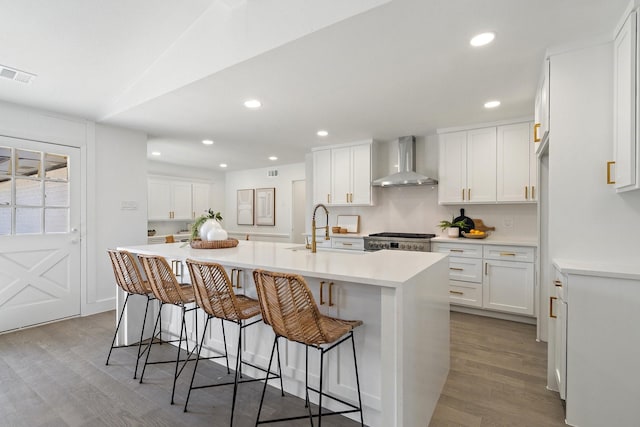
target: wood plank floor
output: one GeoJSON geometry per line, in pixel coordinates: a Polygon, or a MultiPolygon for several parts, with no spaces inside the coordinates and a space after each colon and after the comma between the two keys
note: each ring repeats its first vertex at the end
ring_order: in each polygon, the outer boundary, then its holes
{"type": "MultiPolygon", "coordinates": [[[[15,426],[224,426],[228,425],[232,390],[228,387],[199,390],[192,393],[188,413],[182,413],[191,372],[188,367],[178,381],[175,405],[169,405],[173,364],[149,366],[143,385],[132,379],[135,356],[135,348],[114,350],[109,367],[104,364],[114,325],[114,312],[67,320],[0,336],[0,426],[15,426]]],[[[563,410],[557,394],[545,390],[546,345],[535,341],[535,328],[527,325],[452,312],[451,321],[451,371],[430,426],[563,426],[563,410]]],[[[259,382],[240,385],[235,426],[253,426],[261,389],[259,382]]],[[[270,390],[267,396],[267,405],[263,410],[266,417],[306,414],[303,401],[291,396],[282,398],[277,390],[270,390]]],[[[228,377],[225,369],[212,363],[204,363],[199,366],[197,380],[228,377]]],[[[323,418],[323,425],[351,427],[359,424],[342,417],[323,418]]],[[[170,346],[154,346],[154,356],[173,357],[175,353],[170,346]]],[[[279,424],[289,426],[308,425],[308,421],[279,424]]]]}

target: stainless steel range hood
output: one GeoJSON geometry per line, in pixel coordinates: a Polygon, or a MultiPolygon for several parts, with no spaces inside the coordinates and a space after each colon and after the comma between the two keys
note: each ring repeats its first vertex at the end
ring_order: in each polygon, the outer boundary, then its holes
{"type": "Polygon", "coordinates": [[[372,186],[383,187],[420,185],[435,185],[439,182],[437,180],[417,173],[415,171],[416,160],[415,159],[415,136],[405,136],[398,139],[398,162],[399,172],[372,181],[372,186]]]}

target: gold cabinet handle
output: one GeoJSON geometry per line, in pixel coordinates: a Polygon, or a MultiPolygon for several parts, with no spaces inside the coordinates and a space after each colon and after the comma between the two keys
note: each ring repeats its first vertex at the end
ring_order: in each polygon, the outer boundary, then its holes
{"type": "Polygon", "coordinates": [[[557,318],[557,316],[553,314],[553,301],[557,299],[557,297],[555,297],[551,296],[549,300],[549,317],[552,318],[557,318]]]}
{"type": "Polygon", "coordinates": [[[461,249],[450,249],[450,253],[451,252],[463,253],[465,251],[461,249]]]}
{"type": "Polygon", "coordinates": [[[461,189],[462,199],[463,202],[465,200],[465,196],[464,189],[461,189]]]}
{"type": "Polygon", "coordinates": [[[535,200],[535,186],[531,186],[531,199],[534,200],[535,200]]]}
{"type": "Polygon", "coordinates": [[[471,199],[471,189],[469,188],[467,192],[468,193],[467,198],[468,201],[472,200],[471,199]]]}
{"type": "Polygon", "coordinates": [[[172,270],[175,276],[177,277],[181,277],[183,272],[182,269],[182,265],[181,261],[177,260],[171,260],[171,264],[172,270]]]}
{"type": "Polygon", "coordinates": [[[320,281],[320,305],[324,305],[325,303],[323,297],[323,288],[325,283],[324,281],[320,281]]]}
{"type": "Polygon", "coordinates": [[[332,282],[330,282],[329,285],[329,304],[327,305],[331,306],[329,307],[334,306],[332,295],[333,295],[333,287],[334,283],[332,282]]]}
{"type": "Polygon", "coordinates": [[[351,246],[354,244],[352,243],[343,242],[342,245],[345,246],[351,246]]]}
{"type": "Polygon", "coordinates": [[[525,192],[524,190],[525,196],[525,200],[528,200],[528,186],[525,186],[524,188],[525,192]]]}
{"type": "Polygon", "coordinates": [[[540,123],[536,123],[534,126],[533,130],[534,132],[534,142],[540,142],[539,131],[541,124],[540,123]]]}
{"type": "Polygon", "coordinates": [[[488,275],[488,267],[489,263],[487,262],[485,262],[485,275],[488,275]]]}
{"type": "Polygon", "coordinates": [[[554,280],[554,282],[553,282],[556,287],[562,287],[562,282],[558,280],[554,280]]]}
{"type": "Polygon", "coordinates": [[[330,194],[327,194],[327,203],[330,203],[330,194]]]}
{"type": "Polygon", "coordinates": [[[240,281],[240,275],[241,269],[237,269],[233,268],[231,273],[231,277],[232,287],[236,287],[237,289],[241,289],[242,287],[240,281]],[[234,275],[235,277],[235,282],[234,279],[234,275]]]}
{"type": "Polygon", "coordinates": [[[461,268],[450,267],[450,270],[457,271],[465,271],[463,270],[465,269],[461,268]]]}
{"type": "Polygon", "coordinates": [[[464,295],[464,293],[463,292],[450,290],[449,293],[451,294],[460,295],[464,295]]]}
{"type": "Polygon", "coordinates": [[[516,256],[516,253],[508,252],[500,252],[500,256],[516,256]]]}
{"type": "Polygon", "coordinates": [[[617,183],[613,180],[612,181],[611,172],[611,167],[613,164],[614,166],[616,162],[614,161],[610,161],[608,162],[607,163],[607,184],[613,184],[617,183]]]}

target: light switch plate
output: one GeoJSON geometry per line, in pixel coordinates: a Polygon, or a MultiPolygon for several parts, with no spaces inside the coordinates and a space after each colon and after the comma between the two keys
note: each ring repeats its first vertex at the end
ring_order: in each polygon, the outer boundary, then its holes
{"type": "Polygon", "coordinates": [[[121,204],[121,210],[136,210],[138,209],[138,205],[136,201],[122,201],[121,204]]]}

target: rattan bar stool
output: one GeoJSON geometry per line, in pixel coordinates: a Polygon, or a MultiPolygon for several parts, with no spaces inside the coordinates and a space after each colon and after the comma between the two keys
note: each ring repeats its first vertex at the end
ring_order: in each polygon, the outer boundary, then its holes
{"type": "MultiPolygon", "coordinates": [[[[160,301],[160,305],[154,327],[154,335],[159,323],[162,307],[167,304],[176,306],[181,308],[181,322],[180,337],[178,341],[177,355],[175,360],[175,367],[171,399],[171,404],[174,404],[175,388],[177,379],[182,372],[187,362],[192,361],[191,356],[195,352],[197,345],[190,351],[187,336],[187,331],[185,318],[187,312],[197,310],[197,305],[187,309],[187,304],[195,303],[195,299],[193,287],[188,284],[180,284],[177,279],[171,267],[164,257],[150,255],[138,255],[154,294],[155,298],[160,301]],[[180,359],[180,353],[183,337],[185,341],[187,355],[186,359],[180,359]],[[183,362],[182,366],[179,370],[180,362],[183,362]]],[[[142,383],[146,366],[150,364],[169,363],[174,361],[163,361],[149,362],[149,356],[152,349],[148,349],[140,378],[140,383],[142,383]]],[[[198,336],[197,327],[197,317],[196,320],[196,336],[198,336]]]]}
{"type": "Polygon", "coordinates": [[[322,416],[360,412],[361,426],[364,426],[360,388],[353,332],[354,327],[362,325],[361,321],[342,320],[321,314],[303,277],[295,274],[279,273],[256,269],[253,274],[264,321],[272,327],[276,335],[272,349],[268,369],[270,369],[277,342],[280,337],[305,345],[305,398],[308,415],[260,421],[260,416],[267,384],[265,380],[255,426],[260,424],[289,421],[308,417],[313,427],[313,417],[318,417],[318,426],[321,426],[322,416]],[[352,343],[358,399],[357,406],[323,391],[323,367],[325,354],[349,339],[352,343]],[[308,351],[310,347],[320,351],[320,371],[319,390],[308,385],[308,351]],[[322,414],[322,400],[324,396],[344,405],[350,409],[322,414]],[[318,413],[313,415],[308,396],[310,390],[318,394],[318,413]]]}
{"type": "MultiPolygon", "coordinates": [[[[155,299],[152,290],[148,281],[144,280],[133,255],[127,251],[107,250],[108,254],[110,258],[117,284],[126,294],[126,298],[119,316],[116,328],[105,365],[108,365],[112,350],[116,348],[130,347],[136,345],[138,346],[137,359],[133,378],[136,379],[137,375],[137,371],[140,359],[148,349],[148,346],[142,351],[143,336],[150,302],[155,299]],[[145,296],[147,300],[141,329],[140,338],[137,344],[115,346],[116,339],[129,298],[133,295],[145,296]]],[[[150,344],[153,343],[155,336],[150,339],[150,344]]]]}
{"type": "MultiPolygon", "coordinates": [[[[232,427],[236,402],[238,383],[259,381],[280,378],[282,390],[282,379],[280,373],[280,364],[278,363],[278,374],[273,373],[263,368],[242,360],[242,333],[245,328],[260,323],[261,319],[254,320],[248,323],[244,322],[261,314],[260,303],[256,300],[243,295],[236,295],[233,290],[233,285],[225,270],[220,264],[207,262],[199,262],[190,259],[186,260],[194,290],[197,305],[208,315],[205,324],[201,342],[198,348],[198,358],[192,375],[191,382],[184,408],[186,413],[190,395],[192,390],[234,384],[230,423],[232,427]],[[224,321],[235,323],[238,327],[237,355],[236,360],[234,380],[229,382],[195,386],[193,384],[197,369],[200,353],[203,347],[207,329],[210,321],[215,318],[222,319],[223,337],[224,337],[224,321]],[[250,366],[266,373],[265,378],[255,378],[240,380],[242,365],[250,366]]],[[[225,350],[226,355],[226,338],[224,338],[225,350]]],[[[232,271],[240,271],[236,269],[232,271]]]]}

